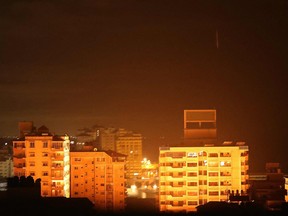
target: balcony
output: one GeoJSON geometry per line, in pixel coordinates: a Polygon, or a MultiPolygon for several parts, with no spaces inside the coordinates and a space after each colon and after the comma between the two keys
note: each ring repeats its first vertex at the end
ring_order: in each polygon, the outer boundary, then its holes
{"type": "Polygon", "coordinates": [[[51,147],[51,150],[54,151],[63,151],[65,149],[62,147],[51,147]]]}
{"type": "Polygon", "coordinates": [[[63,161],[64,160],[64,156],[62,155],[52,155],[51,158],[53,161],[63,161]]]}
{"type": "Polygon", "coordinates": [[[166,186],[170,186],[176,188],[174,187],[178,187],[179,188],[185,186],[181,184],[169,184],[166,186]]]}
{"type": "Polygon", "coordinates": [[[52,180],[63,180],[63,176],[51,176],[52,178],[52,180]]]}
{"type": "Polygon", "coordinates": [[[13,148],[18,150],[25,149],[25,145],[20,145],[18,146],[14,146],[13,148]]]}
{"type": "Polygon", "coordinates": [[[54,169],[59,169],[63,170],[65,168],[61,165],[52,165],[51,168],[54,169]]]}
{"type": "Polygon", "coordinates": [[[184,194],[173,193],[168,195],[171,195],[169,196],[176,197],[182,197],[186,195],[186,193],[184,194]]]}
{"type": "Polygon", "coordinates": [[[63,185],[52,185],[52,187],[51,185],[52,189],[57,189],[60,190],[58,189],[62,190],[63,189],[63,185]]]}
{"type": "Polygon", "coordinates": [[[224,153],[220,153],[220,157],[231,157],[231,154],[228,152],[222,152],[224,153]]]}
{"type": "Polygon", "coordinates": [[[24,154],[16,154],[14,155],[13,156],[13,157],[18,159],[25,158],[27,156],[24,154]]]}
{"type": "Polygon", "coordinates": [[[26,165],[18,164],[14,164],[14,167],[17,168],[26,168],[26,165]]]}

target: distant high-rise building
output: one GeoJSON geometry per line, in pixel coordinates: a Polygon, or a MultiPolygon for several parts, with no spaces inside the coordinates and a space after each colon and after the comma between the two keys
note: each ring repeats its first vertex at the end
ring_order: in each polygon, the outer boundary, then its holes
{"type": "MultiPolygon", "coordinates": [[[[141,134],[133,132],[133,131],[122,128],[116,128],[110,127],[106,128],[98,126],[94,126],[92,130],[96,132],[97,136],[97,140],[98,146],[94,146],[94,150],[95,149],[102,151],[108,151],[110,150],[127,156],[126,165],[126,178],[128,179],[128,183],[134,183],[133,181],[137,179],[137,178],[141,178],[141,171],[142,151],[142,146],[143,138],[141,134]]],[[[76,149],[81,150],[87,149],[87,145],[91,148],[92,144],[86,140],[80,148],[74,148],[76,149]]],[[[85,129],[85,131],[89,131],[91,129],[85,129]]],[[[85,133],[86,138],[87,133],[85,133]]],[[[90,138],[93,137],[89,135],[90,138]]]]}
{"type": "Polygon", "coordinates": [[[187,146],[202,146],[205,144],[216,144],[217,140],[216,114],[216,110],[210,109],[206,109],[208,110],[184,110],[184,144],[187,146]]]}
{"type": "Polygon", "coordinates": [[[128,131],[124,129],[120,129],[117,131],[116,140],[116,152],[126,155],[127,155],[126,168],[126,179],[127,177],[129,184],[131,180],[141,178],[140,174],[141,174],[142,149],[142,144],[143,138],[141,134],[135,133],[131,131],[128,131]]]}
{"type": "Polygon", "coordinates": [[[183,212],[191,212],[196,211],[196,206],[212,201],[228,201],[230,193],[240,194],[242,195],[247,193],[248,185],[248,147],[241,142],[234,145],[210,146],[198,147],[160,147],[159,166],[159,203],[160,211],[183,212]]]}
{"type": "Polygon", "coordinates": [[[116,149],[116,137],[117,129],[113,128],[106,128],[100,131],[100,141],[101,149],[104,150],[110,150],[115,151],[116,149]]]}
{"type": "Polygon", "coordinates": [[[85,197],[89,199],[95,205],[96,209],[102,211],[119,212],[123,212],[125,207],[125,156],[123,161],[123,155],[115,153],[114,154],[110,152],[112,156],[109,155],[105,152],[101,152],[94,151],[90,152],[70,152],[71,164],[71,197],[73,198],[81,197],[85,197]]]}
{"type": "Polygon", "coordinates": [[[59,136],[61,135],[54,135],[50,133],[48,128],[42,125],[38,130],[34,130],[29,133],[25,133],[23,138],[13,141],[13,153],[14,175],[19,177],[23,176],[27,177],[32,176],[34,180],[41,178],[41,196],[48,197],[70,197],[70,172],[69,168],[70,164],[69,159],[70,141],[67,135],[59,136]]]}

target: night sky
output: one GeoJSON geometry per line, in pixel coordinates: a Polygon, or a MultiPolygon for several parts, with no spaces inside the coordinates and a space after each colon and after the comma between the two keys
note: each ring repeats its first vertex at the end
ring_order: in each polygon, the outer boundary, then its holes
{"type": "Polygon", "coordinates": [[[44,125],[57,134],[76,135],[79,128],[99,125],[125,128],[142,134],[145,138],[143,146],[144,156],[156,161],[158,154],[158,147],[163,144],[172,145],[181,142],[183,135],[183,121],[184,109],[217,109],[218,140],[244,141],[249,145],[251,171],[264,171],[265,162],[280,162],[283,171],[288,173],[287,146],[288,115],[287,111],[288,69],[288,1],[280,0],[239,1],[153,0],[63,0],[56,1],[10,0],[0,2],[0,136],[18,135],[18,121],[33,121],[36,127],[44,125]]]}

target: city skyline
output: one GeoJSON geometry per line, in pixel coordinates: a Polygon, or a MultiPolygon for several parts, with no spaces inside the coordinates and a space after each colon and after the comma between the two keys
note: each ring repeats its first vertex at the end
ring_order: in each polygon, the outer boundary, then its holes
{"type": "Polygon", "coordinates": [[[217,130],[219,142],[228,140],[246,142],[250,150],[250,163],[251,171],[261,171],[266,162],[280,162],[283,171],[288,172],[285,151],[286,147],[287,119],[286,109],[287,81],[286,77],[288,52],[286,27],[288,23],[288,1],[242,1],[238,2],[220,1],[149,1],[142,2],[134,0],[120,1],[88,1],[74,2],[66,1],[56,2],[48,0],[44,2],[24,1],[16,1],[2,2],[0,8],[1,43],[0,58],[0,136],[18,135],[18,121],[33,121],[37,127],[44,125],[57,134],[76,135],[78,129],[96,124],[132,130],[142,134],[145,139],[143,145],[143,155],[153,153],[153,159],[157,158],[159,145],[172,145],[180,143],[183,137],[183,109],[217,109],[217,130]]]}

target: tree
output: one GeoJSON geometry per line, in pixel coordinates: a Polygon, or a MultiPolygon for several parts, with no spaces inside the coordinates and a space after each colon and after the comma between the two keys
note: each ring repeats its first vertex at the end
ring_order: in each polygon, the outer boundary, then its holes
{"type": "Polygon", "coordinates": [[[25,176],[20,176],[19,183],[20,188],[21,187],[25,187],[27,185],[26,178],[25,176]]]}
{"type": "Polygon", "coordinates": [[[29,187],[33,187],[34,185],[34,180],[32,176],[28,176],[26,179],[26,185],[29,187]]]}

